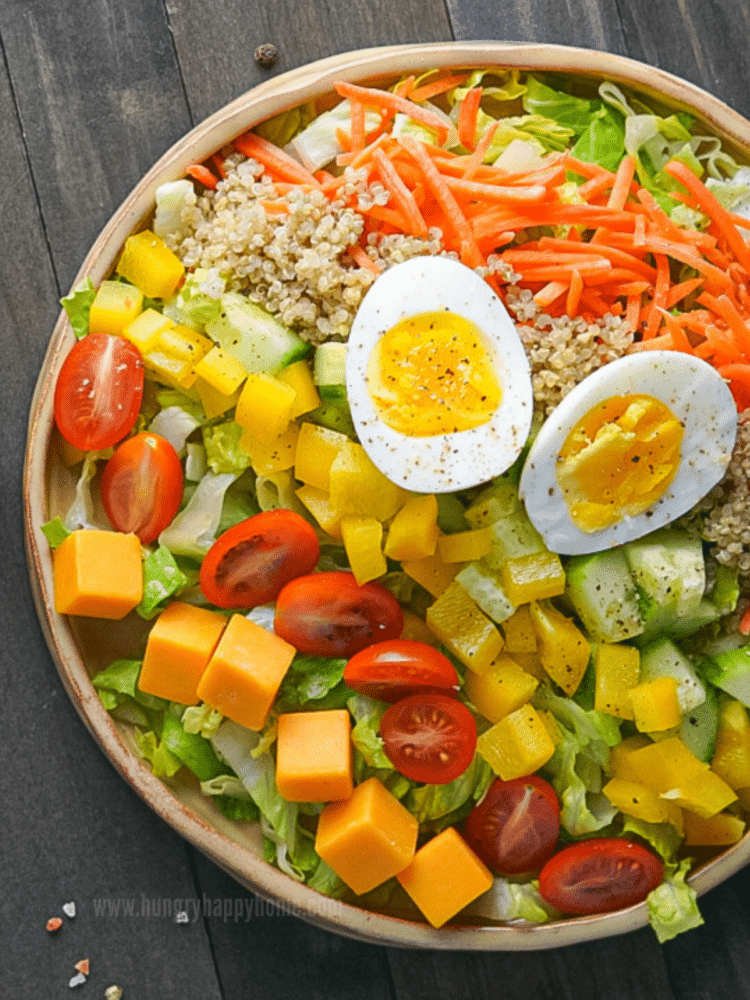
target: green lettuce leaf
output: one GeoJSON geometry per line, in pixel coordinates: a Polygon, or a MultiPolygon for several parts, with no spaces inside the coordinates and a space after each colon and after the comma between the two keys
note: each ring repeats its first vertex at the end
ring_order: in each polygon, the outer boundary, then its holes
{"type": "Polygon", "coordinates": [[[162,545],[147,556],[143,563],[143,597],[136,610],[141,617],[147,620],[152,618],[162,610],[164,602],[189,584],[188,577],[181,571],[169,549],[162,545]]]}
{"type": "Polygon", "coordinates": [[[520,921],[531,923],[544,923],[558,914],[540,897],[537,880],[523,883],[513,882],[501,877],[496,877],[490,889],[463,911],[468,915],[505,922],[520,921]]]}
{"type": "Polygon", "coordinates": [[[57,516],[40,527],[53,550],[59,546],[71,533],[65,526],[59,516],[57,516]]]}
{"type": "Polygon", "coordinates": [[[299,132],[316,119],[315,101],[309,101],[304,104],[279,114],[255,126],[254,131],[261,136],[279,147],[283,147],[299,132]]]}
{"type": "Polygon", "coordinates": [[[172,777],[183,766],[183,762],[171,752],[169,748],[161,741],[152,730],[143,732],[137,728],[134,732],[134,738],[143,758],[149,762],[155,777],[166,778],[172,777]]]}
{"type": "Polygon", "coordinates": [[[165,438],[174,448],[178,455],[182,454],[189,436],[202,422],[192,406],[171,405],[160,410],[152,419],[149,426],[149,430],[165,438]]]}
{"type": "Polygon", "coordinates": [[[668,874],[663,883],[651,892],[647,898],[650,922],[660,943],[670,940],[683,932],[699,926],[704,923],[697,904],[697,892],[684,881],[691,868],[691,859],[685,859],[674,871],[668,874]]]}
{"type": "Polygon", "coordinates": [[[446,784],[429,784],[413,786],[403,802],[421,824],[429,824],[431,831],[437,832],[463,818],[484,794],[494,778],[492,770],[483,758],[476,754],[471,764],[459,777],[446,784]]]}
{"type": "Polygon", "coordinates": [[[207,781],[222,774],[224,769],[210,742],[198,733],[187,732],[181,723],[182,706],[172,704],[165,712],[163,718],[162,743],[198,777],[199,781],[207,781]]]}
{"type": "Polygon", "coordinates": [[[625,133],[621,114],[610,107],[602,106],[592,117],[587,126],[572,149],[572,155],[585,162],[595,163],[612,171],[616,170],[625,153],[625,133]]]}
{"type": "Polygon", "coordinates": [[[275,707],[280,712],[296,711],[306,707],[320,709],[322,700],[326,699],[326,707],[345,707],[347,701],[354,693],[342,683],[342,678],[347,659],[333,659],[297,653],[282,682],[275,707]],[[337,695],[335,700],[341,703],[334,706],[327,697],[335,690],[337,695]],[[316,704],[309,705],[310,701],[316,704]]]}
{"type": "Polygon", "coordinates": [[[573,837],[581,837],[603,829],[610,824],[617,813],[616,809],[602,793],[602,767],[598,760],[591,757],[589,753],[592,743],[583,748],[579,740],[563,725],[559,725],[562,739],[544,768],[551,776],[552,783],[561,801],[560,825],[573,837]]]}
{"type": "Polygon", "coordinates": [[[223,719],[223,715],[217,710],[204,703],[198,706],[187,706],[182,715],[182,724],[187,733],[200,733],[204,738],[209,739],[215,734],[223,719]]]}
{"type": "Polygon", "coordinates": [[[359,752],[368,766],[376,769],[393,770],[393,765],[385,753],[383,740],[379,733],[380,721],[389,704],[361,694],[356,694],[347,701],[347,707],[355,720],[355,724],[351,732],[351,739],[354,746],[359,752]]]}
{"type": "Polygon", "coordinates": [[[86,277],[66,296],[59,300],[67,315],[74,333],[80,339],[88,333],[89,317],[90,310],[96,294],[96,289],[90,277],[86,277]]]}
{"type": "Polygon", "coordinates": [[[228,421],[223,423],[203,428],[203,441],[206,453],[206,461],[215,475],[226,473],[234,473],[238,475],[250,466],[251,462],[250,456],[240,446],[239,442],[243,432],[241,427],[233,421],[228,421]]]}
{"type": "Polygon", "coordinates": [[[200,561],[211,546],[215,540],[221,519],[221,513],[224,497],[235,477],[233,473],[215,475],[211,472],[207,472],[197,485],[187,504],[176,516],[171,523],[160,535],[159,543],[165,546],[174,554],[187,556],[200,561]]]}
{"type": "Polygon", "coordinates": [[[667,864],[675,864],[676,853],[682,842],[682,834],[670,823],[651,823],[625,814],[622,833],[634,835],[646,840],[667,864]]]}
{"type": "Polygon", "coordinates": [[[588,129],[594,115],[602,110],[602,102],[578,97],[553,89],[532,75],[528,75],[526,81],[527,91],[522,100],[524,110],[530,114],[535,114],[554,121],[570,129],[577,138],[581,137],[588,129]]]}

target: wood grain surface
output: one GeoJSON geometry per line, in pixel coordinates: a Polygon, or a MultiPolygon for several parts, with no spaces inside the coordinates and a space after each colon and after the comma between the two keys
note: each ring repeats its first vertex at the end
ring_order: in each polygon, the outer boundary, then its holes
{"type": "Polygon", "coordinates": [[[174,834],[132,793],[93,743],[65,695],[40,633],[28,587],[22,543],[20,494],[24,436],[31,393],[62,294],[101,227],[146,169],[193,125],[259,81],[320,57],[361,47],[401,42],[482,39],[555,42],[608,50],[650,62],[702,86],[750,116],[747,39],[750,35],[750,8],[745,0],[544,0],[374,0],[364,5],[336,0],[88,0],[0,0],[0,121],[3,125],[0,164],[0,328],[4,355],[0,372],[2,485],[0,511],[4,556],[2,587],[3,682],[0,703],[0,823],[3,892],[0,898],[0,998],[14,1000],[69,996],[75,961],[91,959],[91,975],[80,995],[100,997],[112,982],[123,986],[125,1000],[339,998],[420,1000],[434,997],[519,1000],[706,1000],[750,997],[750,877],[745,870],[701,900],[706,925],[660,948],[650,930],[552,952],[483,954],[413,952],[367,945],[321,931],[258,900],[174,834]],[[51,937],[44,925],[69,899],[77,902],[77,916],[51,937]],[[252,54],[263,41],[276,44],[280,56],[271,70],[260,69],[252,54]],[[197,918],[180,925],[166,911],[194,899],[197,918]]]}

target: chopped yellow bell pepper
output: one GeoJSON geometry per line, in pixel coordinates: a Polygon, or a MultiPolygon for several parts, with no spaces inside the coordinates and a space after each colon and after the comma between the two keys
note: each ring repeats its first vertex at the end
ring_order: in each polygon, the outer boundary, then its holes
{"type": "Polygon", "coordinates": [[[128,238],[116,267],[117,273],[137,287],[148,297],[162,299],[170,297],[176,290],[186,271],[179,259],[153,231],[145,230],[128,238]]]}
{"type": "Polygon", "coordinates": [[[635,751],[651,745],[652,741],[644,734],[637,734],[623,740],[614,747],[610,748],[608,770],[611,775],[629,781],[640,782],[639,774],[632,768],[629,762],[630,755],[635,751]]]}
{"type": "Polygon", "coordinates": [[[296,396],[291,416],[293,419],[318,407],[321,401],[314,383],[313,378],[308,362],[303,359],[281,369],[274,374],[277,379],[295,390],[296,396]]]}
{"type": "Polygon", "coordinates": [[[174,322],[155,309],[147,309],[137,315],[135,319],[122,328],[120,335],[136,346],[142,355],[146,355],[156,347],[161,333],[175,326],[174,322]]]}
{"type": "Polygon", "coordinates": [[[562,594],[565,589],[565,572],[558,554],[547,551],[543,551],[507,560],[502,567],[501,575],[505,591],[510,601],[516,606],[535,601],[541,600],[562,594]]]}
{"type": "Polygon", "coordinates": [[[487,762],[495,773],[503,780],[510,780],[532,774],[545,764],[554,753],[555,745],[545,724],[533,706],[526,704],[503,718],[477,739],[477,751],[487,762]]]}
{"type": "Polygon", "coordinates": [[[373,464],[362,446],[348,440],[336,454],[330,468],[330,495],[332,505],[343,513],[371,516],[382,522],[392,517],[404,504],[408,498],[408,492],[392,482],[373,464]]]}
{"type": "Polygon", "coordinates": [[[272,441],[258,440],[252,431],[244,429],[238,445],[250,456],[253,470],[259,475],[268,475],[275,472],[291,469],[294,464],[299,428],[297,423],[291,422],[281,435],[272,441]]]}
{"type": "Polygon", "coordinates": [[[341,518],[340,526],[348,561],[357,583],[361,585],[383,575],[388,569],[382,549],[382,524],[372,516],[346,515],[341,518]]]}
{"type": "Polygon", "coordinates": [[[704,818],[710,818],[737,800],[737,795],[721,778],[712,771],[707,769],[689,780],[681,783],[677,786],[662,793],[664,798],[675,803],[688,811],[693,812],[704,818]]]}
{"type": "Polygon", "coordinates": [[[548,603],[533,602],[530,606],[530,612],[538,638],[540,659],[548,675],[569,695],[574,695],[582,679],[589,661],[591,647],[589,642],[574,622],[548,603]]]}
{"type": "Polygon", "coordinates": [[[466,691],[470,700],[480,713],[491,722],[495,723],[528,702],[539,684],[538,680],[526,672],[507,654],[501,653],[481,676],[471,671],[466,676],[466,691]]]}
{"type": "Polygon", "coordinates": [[[333,537],[341,539],[341,523],[342,515],[331,506],[329,494],[312,486],[306,484],[296,491],[296,495],[305,508],[311,513],[321,528],[333,537]]]}
{"type": "Polygon", "coordinates": [[[176,359],[188,362],[192,365],[198,362],[212,349],[213,343],[209,338],[183,324],[178,324],[160,332],[158,338],[157,345],[160,350],[176,359]]]}
{"type": "Polygon", "coordinates": [[[401,509],[396,513],[389,527],[385,548],[386,556],[396,560],[417,560],[431,556],[435,553],[439,530],[437,522],[438,506],[436,497],[432,494],[410,496],[401,509]]]}
{"type": "Polygon", "coordinates": [[[400,638],[421,642],[433,646],[437,648],[441,645],[440,641],[428,627],[424,621],[415,614],[408,610],[404,610],[403,615],[404,620],[402,632],[400,638]]]}
{"type": "Polygon", "coordinates": [[[302,482],[328,493],[330,489],[330,473],[333,462],[341,448],[351,440],[343,433],[307,422],[301,424],[295,461],[295,477],[302,482]]]}
{"type": "Polygon", "coordinates": [[[673,676],[664,676],[638,684],[630,690],[630,698],[636,728],[641,732],[660,732],[678,726],[681,720],[681,712],[677,692],[678,682],[673,676]]]}
{"type": "Polygon", "coordinates": [[[594,707],[596,711],[624,719],[633,720],[633,707],[630,700],[630,692],[639,683],[640,673],[640,654],[638,649],[621,643],[602,643],[597,646],[595,656],[595,696],[594,707]]]}
{"type": "Polygon", "coordinates": [[[221,394],[230,395],[238,390],[247,377],[247,373],[244,367],[238,360],[218,346],[213,346],[202,358],[193,365],[193,370],[196,375],[204,380],[221,394]]]}
{"type": "Polygon", "coordinates": [[[538,645],[536,633],[528,604],[523,604],[517,608],[513,615],[502,622],[502,630],[505,640],[505,649],[509,654],[522,653],[533,653],[537,652],[538,645]]]}
{"type": "Polygon", "coordinates": [[[503,648],[503,639],[498,629],[486,615],[481,611],[457,582],[453,581],[428,609],[426,615],[426,623],[434,633],[462,663],[477,673],[483,673],[503,648]]]}
{"type": "Polygon", "coordinates": [[[438,550],[444,562],[470,562],[480,559],[489,552],[492,544],[492,534],[489,527],[440,536],[437,541],[438,550]]]}
{"type": "Polygon", "coordinates": [[[89,330],[94,333],[102,333],[112,335],[120,335],[125,326],[132,322],[142,312],[143,293],[132,284],[118,281],[104,281],[98,288],[89,313],[89,330]]]}
{"type": "Polygon", "coordinates": [[[434,597],[438,597],[447,589],[463,566],[457,563],[450,564],[444,563],[437,550],[433,555],[417,560],[403,560],[401,568],[406,574],[417,582],[434,597]]]}
{"type": "Polygon", "coordinates": [[[262,373],[250,373],[247,377],[236,405],[235,420],[242,427],[250,432],[256,440],[269,442],[279,437],[289,424],[295,398],[295,391],[268,374],[262,373]]]}
{"type": "Polygon", "coordinates": [[[750,722],[745,706],[737,700],[723,698],[720,704],[719,726],[717,735],[715,753],[710,766],[734,790],[750,787],[750,722]]]}
{"type": "Polygon", "coordinates": [[[739,842],[743,837],[745,830],[745,823],[740,817],[724,812],[720,812],[709,818],[701,817],[694,813],[685,811],[684,816],[684,828],[685,838],[684,842],[686,846],[726,846],[739,842]]]}
{"type": "Polygon", "coordinates": [[[192,389],[200,401],[207,418],[212,419],[225,413],[236,406],[240,397],[240,391],[228,395],[222,394],[200,377],[196,377],[192,389]]]}
{"type": "Polygon", "coordinates": [[[677,735],[655,742],[650,742],[646,745],[629,753],[627,758],[629,766],[643,784],[659,793],[663,793],[687,783],[709,769],[709,765],[699,760],[677,735]]]}
{"type": "Polygon", "coordinates": [[[681,831],[683,827],[682,812],[678,806],[660,797],[657,793],[638,782],[616,777],[610,780],[602,789],[603,793],[614,806],[627,815],[652,823],[668,822],[681,831]]]}

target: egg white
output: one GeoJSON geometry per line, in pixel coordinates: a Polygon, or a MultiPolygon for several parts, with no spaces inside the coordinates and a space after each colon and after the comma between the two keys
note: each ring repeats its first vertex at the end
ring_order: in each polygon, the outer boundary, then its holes
{"type": "Polygon", "coordinates": [[[669,523],[689,510],[722,478],[730,459],[737,428],[737,409],[728,386],[715,369],[702,360],[683,353],[668,351],[645,351],[620,358],[595,371],[575,387],[552,412],[532,444],[522,472],[519,489],[529,517],[552,551],[562,554],[580,554],[598,551],[633,540],[669,523]],[[614,395],[647,394],[663,402],[682,423],[684,428],[679,466],[674,478],[662,496],[646,510],[593,533],[581,531],[571,519],[568,506],[558,483],[556,469],[559,454],[570,431],[597,404],[614,395]]]}
{"type": "Polygon", "coordinates": [[[518,333],[501,300],[476,272],[447,256],[417,257],[387,269],[368,290],[357,313],[349,336],[346,369],[347,392],[353,420],[360,442],[375,465],[394,483],[418,493],[439,493],[460,490],[485,482],[506,470],[519,455],[528,437],[533,411],[533,399],[529,363],[518,333]],[[385,423],[378,413],[367,388],[367,365],[373,350],[383,334],[401,320],[411,316],[442,310],[451,311],[473,322],[485,334],[486,346],[501,389],[501,401],[488,422],[473,428],[452,433],[416,437],[402,434],[385,423]]]}

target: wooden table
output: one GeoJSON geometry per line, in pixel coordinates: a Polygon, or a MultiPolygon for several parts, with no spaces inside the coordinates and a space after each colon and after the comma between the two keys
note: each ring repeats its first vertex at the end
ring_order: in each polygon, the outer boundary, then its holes
{"type": "Polygon", "coordinates": [[[291,916],[274,915],[164,825],[129,789],[91,740],[64,692],[39,630],[28,586],[21,527],[21,470],[28,404],[58,306],[91,243],[114,209],[151,164],[193,125],[260,80],[317,58],[360,47],[403,42],[478,39],[546,41],[610,50],[658,65],[708,89],[750,117],[749,0],[509,0],[374,0],[362,5],[335,0],[88,0],[0,0],[0,120],[4,124],[0,168],[0,327],[2,342],[2,599],[3,674],[0,716],[0,802],[3,887],[0,909],[0,996],[9,1000],[67,996],[75,962],[89,957],[92,972],[80,995],[100,997],[111,983],[122,985],[127,1000],[353,997],[410,1000],[427,997],[528,999],[697,1000],[750,997],[750,871],[742,872],[700,901],[706,925],[660,948],[649,928],[623,937],[549,952],[482,954],[410,952],[359,943],[321,931],[291,916]],[[181,925],[157,913],[185,897],[221,901],[222,914],[181,925]],[[75,900],[78,914],[55,936],[47,935],[45,922],[75,900]],[[262,42],[274,42],[281,54],[270,71],[256,65],[252,52],[262,42]],[[133,900],[134,913],[96,914],[100,900],[133,900]]]}

